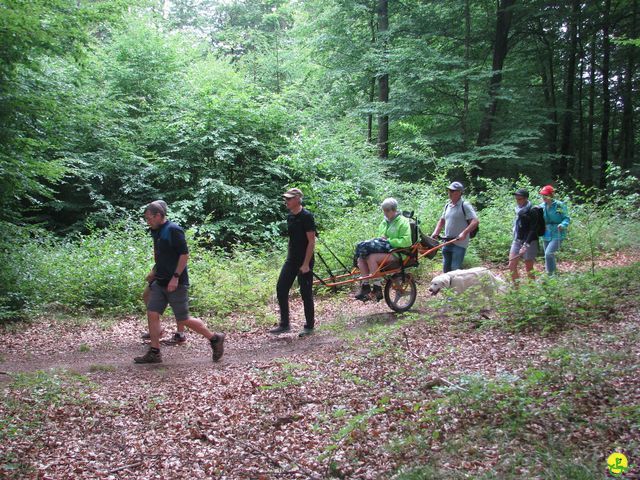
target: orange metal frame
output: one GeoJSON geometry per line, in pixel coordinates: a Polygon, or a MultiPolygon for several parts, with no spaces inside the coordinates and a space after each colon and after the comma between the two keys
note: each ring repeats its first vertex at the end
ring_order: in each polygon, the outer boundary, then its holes
{"type": "Polygon", "coordinates": [[[335,287],[353,283],[360,281],[380,278],[400,273],[403,269],[414,266],[419,260],[443,247],[458,240],[453,239],[428,249],[418,242],[409,247],[393,250],[387,254],[379,265],[376,271],[366,276],[360,276],[360,272],[358,268],[354,268],[350,273],[332,276],[321,280],[315,280],[313,284],[322,284],[329,287],[335,287]],[[393,253],[399,253],[407,257],[402,260],[401,266],[390,268],[384,268],[391,263],[393,253]]]}

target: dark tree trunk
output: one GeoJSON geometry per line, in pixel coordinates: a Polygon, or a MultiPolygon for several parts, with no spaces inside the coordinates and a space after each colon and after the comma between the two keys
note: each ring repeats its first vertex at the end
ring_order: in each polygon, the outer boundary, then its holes
{"type": "MultiPolygon", "coordinates": [[[[367,139],[368,143],[373,144],[373,135],[372,131],[373,125],[373,114],[368,112],[367,119],[367,139]]],[[[375,89],[376,81],[375,77],[371,79],[369,94],[369,104],[372,106],[375,98],[375,89]]]]}
{"type": "Polygon", "coordinates": [[[589,100],[588,113],[587,140],[586,151],[584,159],[584,165],[583,180],[585,184],[589,186],[593,185],[593,159],[594,137],[594,125],[595,121],[594,117],[596,89],[595,86],[596,78],[595,74],[596,66],[597,42],[597,33],[594,32],[591,44],[589,74],[589,100]]]}
{"type": "Polygon", "coordinates": [[[565,81],[565,87],[566,97],[565,110],[563,118],[561,144],[560,155],[555,165],[554,173],[557,177],[566,178],[568,170],[569,159],[574,155],[572,139],[573,123],[574,97],[574,91],[576,67],[577,41],[577,37],[580,8],[580,4],[579,0],[572,0],[572,12],[569,27],[569,35],[570,43],[567,70],[567,75],[565,81]]]}
{"type": "Polygon", "coordinates": [[[462,137],[463,141],[463,146],[466,150],[469,142],[468,125],[469,103],[469,80],[468,73],[470,57],[471,16],[470,13],[470,0],[464,0],[465,35],[464,44],[464,49],[465,69],[467,73],[465,73],[463,89],[464,89],[463,98],[463,112],[461,124],[462,137]]]}
{"type": "MultiPolygon", "coordinates": [[[[378,152],[379,157],[384,159],[388,158],[389,142],[389,115],[385,113],[378,117],[378,152]]],[[[387,48],[388,18],[388,0],[378,0],[378,30],[382,35],[383,40],[382,45],[382,54],[386,58],[387,48]]],[[[389,100],[389,76],[386,72],[378,77],[379,93],[379,101],[386,104],[389,100]]],[[[385,64],[383,70],[387,69],[385,64]]]]}
{"type": "Polygon", "coordinates": [[[493,52],[492,73],[490,81],[488,96],[488,103],[480,127],[477,142],[477,146],[484,146],[489,144],[491,139],[493,122],[496,114],[498,102],[498,95],[500,88],[502,77],[502,71],[508,50],[508,37],[512,19],[512,8],[517,0],[500,0],[497,12],[496,33],[493,52]]]}
{"type": "MultiPolygon", "coordinates": [[[[371,10],[369,20],[370,31],[371,35],[371,44],[374,46],[376,42],[376,26],[375,17],[376,13],[373,8],[371,10]]],[[[367,139],[368,143],[373,144],[373,113],[369,112],[367,116],[367,139]]],[[[375,94],[376,78],[372,75],[368,95],[369,105],[372,106],[375,98],[375,94]]]]}
{"type": "Polygon", "coordinates": [[[610,62],[610,41],[609,37],[611,0],[605,0],[605,7],[602,30],[603,40],[603,59],[601,72],[602,74],[602,95],[603,101],[602,124],[602,129],[600,143],[600,179],[599,184],[601,189],[606,186],[606,166],[609,160],[610,106],[609,76],[610,62]]]}
{"type": "Polygon", "coordinates": [[[549,112],[549,125],[545,127],[547,142],[547,151],[553,158],[557,154],[558,132],[558,113],[556,101],[553,50],[544,31],[542,23],[538,22],[539,35],[545,49],[539,53],[540,72],[545,100],[545,104],[549,112]]]}
{"type": "MultiPolygon", "coordinates": [[[[623,109],[621,133],[621,166],[626,169],[631,168],[633,164],[634,156],[634,125],[633,104],[632,100],[633,96],[633,80],[635,72],[635,54],[636,46],[627,46],[627,58],[626,73],[624,82],[622,99],[623,101],[623,109]]],[[[637,17],[638,9],[637,0],[633,0],[630,38],[637,38],[637,17]]]]}
{"type": "Polygon", "coordinates": [[[585,56],[584,44],[582,38],[582,31],[579,34],[579,56],[580,60],[579,64],[578,81],[578,101],[577,105],[578,113],[578,148],[576,154],[576,162],[571,172],[575,178],[581,181],[583,176],[582,171],[584,165],[585,151],[585,123],[583,103],[582,99],[584,98],[584,86],[585,56]]]}

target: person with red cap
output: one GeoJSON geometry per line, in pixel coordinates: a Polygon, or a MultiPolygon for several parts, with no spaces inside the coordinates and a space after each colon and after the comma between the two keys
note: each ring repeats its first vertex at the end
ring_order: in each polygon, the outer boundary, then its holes
{"type": "Polygon", "coordinates": [[[570,218],[568,212],[568,208],[565,203],[554,199],[555,189],[550,185],[545,185],[539,192],[544,202],[540,205],[543,209],[545,224],[545,232],[543,238],[543,243],[545,259],[545,268],[547,273],[551,275],[556,272],[556,261],[555,254],[559,250],[563,240],[566,238],[567,230],[570,223],[570,218]]]}

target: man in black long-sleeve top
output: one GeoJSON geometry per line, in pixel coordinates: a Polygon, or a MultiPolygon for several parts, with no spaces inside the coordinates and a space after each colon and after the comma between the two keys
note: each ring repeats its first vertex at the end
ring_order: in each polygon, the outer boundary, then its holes
{"type": "Polygon", "coordinates": [[[518,267],[519,259],[523,258],[527,274],[529,278],[534,278],[535,274],[533,268],[538,248],[538,240],[537,231],[538,217],[532,209],[532,206],[528,198],[529,194],[527,190],[523,189],[519,189],[514,194],[516,205],[515,209],[516,217],[514,222],[513,235],[513,240],[510,251],[509,260],[509,266],[514,284],[518,281],[519,277],[518,267]]]}

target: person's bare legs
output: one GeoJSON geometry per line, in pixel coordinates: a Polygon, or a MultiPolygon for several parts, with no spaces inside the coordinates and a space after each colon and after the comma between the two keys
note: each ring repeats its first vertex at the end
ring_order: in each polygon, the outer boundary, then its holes
{"type": "Polygon", "coordinates": [[[369,274],[369,269],[368,267],[366,258],[359,257],[357,261],[358,267],[362,276],[368,276],[369,274]]]}
{"type": "Polygon", "coordinates": [[[514,285],[517,285],[519,278],[518,263],[519,265],[519,256],[511,256],[509,260],[509,268],[511,272],[512,281],[514,285]]]}
{"type": "Polygon", "coordinates": [[[153,348],[159,349],[160,345],[161,330],[160,313],[156,312],[147,311],[148,326],[149,330],[150,338],[150,346],[153,348]]]}
{"type": "Polygon", "coordinates": [[[189,328],[195,332],[203,336],[209,340],[213,338],[215,334],[210,331],[207,327],[203,321],[197,318],[189,317],[188,319],[177,322],[178,326],[178,331],[184,331],[185,326],[189,328]]]}
{"type": "Polygon", "coordinates": [[[368,268],[369,272],[373,273],[377,272],[378,268],[386,258],[386,261],[383,267],[384,268],[397,264],[395,257],[390,255],[386,253],[374,253],[367,256],[367,260],[368,268]]]}
{"type": "Polygon", "coordinates": [[[525,268],[529,279],[535,279],[535,272],[533,268],[534,266],[534,260],[525,260],[525,268]]]}

